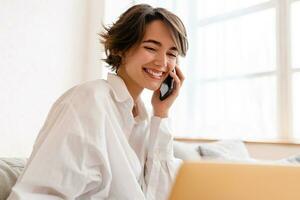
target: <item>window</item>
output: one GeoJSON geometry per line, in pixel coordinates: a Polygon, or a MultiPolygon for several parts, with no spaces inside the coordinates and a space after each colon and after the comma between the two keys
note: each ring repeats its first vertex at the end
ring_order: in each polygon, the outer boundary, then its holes
{"type": "Polygon", "coordinates": [[[300,17],[300,1],[294,1],[291,6],[291,41],[292,39],[291,45],[292,53],[291,51],[292,63],[292,76],[293,86],[292,84],[293,90],[293,124],[294,136],[298,138],[300,138],[300,58],[299,54],[300,50],[300,25],[299,21],[300,17]]]}
{"type": "MultiPolygon", "coordinates": [[[[148,3],[154,6],[165,7],[179,15],[187,27],[190,45],[188,56],[180,62],[186,78],[181,94],[172,109],[173,118],[176,136],[183,137],[217,138],[266,139],[284,138],[285,139],[300,138],[300,110],[300,57],[296,55],[300,50],[300,26],[298,20],[300,16],[300,0],[203,0],[195,1],[191,0],[183,1],[142,1],[136,0],[131,3],[148,3]]],[[[144,96],[151,96],[150,92],[144,96]]]]}
{"type": "Polygon", "coordinates": [[[191,132],[202,132],[207,137],[219,137],[219,135],[226,137],[266,137],[271,138],[276,130],[276,97],[277,93],[276,88],[276,78],[275,25],[275,8],[259,9],[250,7],[246,9],[251,12],[240,10],[237,12],[233,11],[223,16],[201,20],[196,34],[195,59],[198,59],[195,63],[196,67],[190,71],[190,77],[197,100],[189,110],[193,110],[193,124],[197,124],[191,132]]]}

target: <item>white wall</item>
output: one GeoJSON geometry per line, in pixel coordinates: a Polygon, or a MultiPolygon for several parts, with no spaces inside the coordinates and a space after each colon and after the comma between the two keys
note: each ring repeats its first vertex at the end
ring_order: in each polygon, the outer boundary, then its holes
{"type": "Polygon", "coordinates": [[[29,0],[25,1],[21,0],[0,0],[0,121],[0,157],[7,156],[29,156],[35,139],[53,102],[66,90],[74,85],[87,80],[101,77],[100,49],[97,34],[99,32],[103,13],[103,0],[29,0]]]}

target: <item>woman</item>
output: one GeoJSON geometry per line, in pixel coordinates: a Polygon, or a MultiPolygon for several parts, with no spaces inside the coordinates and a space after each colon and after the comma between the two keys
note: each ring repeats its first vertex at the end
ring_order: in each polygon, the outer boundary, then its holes
{"type": "Polygon", "coordinates": [[[95,199],[126,199],[131,200],[154,199],[166,199],[180,161],[174,158],[173,153],[172,135],[168,123],[169,110],[179,93],[184,77],[176,61],[179,55],[185,56],[187,49],[186,31],[180,19],[170,12],[162,8],[154,8],[145,4],[130,7],[118,20],[101,35],[107,56],[105,60],[116,74],[109,74],[107,80],[97,80],[85,83],[74,87],[61,96],[54,104],[43,127],[40,132],[35,144],[33,152],[23,173],[19,178],[8,199],[13,200],[19,199],[26,200],[82,199],[86,200],[95,199]],[[159,87],[169,74],[174,80],[174,88],[171,94],[164,100],[160,100],[160,94],[159,87]],[[153,115],[149,117],[141,100],[140,96],[144,88],[154,91],[152,99],[153,115]]]}

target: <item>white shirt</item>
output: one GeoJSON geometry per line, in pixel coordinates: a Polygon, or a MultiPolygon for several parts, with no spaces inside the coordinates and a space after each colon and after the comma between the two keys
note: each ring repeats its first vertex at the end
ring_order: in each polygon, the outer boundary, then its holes
{"type": "Polygon", "coordinates": [[[166,199],[181,160],[173,158],[173,139],[167,118],[161,118],[152,116],[150,120],[141,99],[137,102],[138,114],[134,119],[132,112],[134,103],[123,80],[116,75],[109,74],[107,80],[97,80],[85,83],[74,87],[61,96],[55,103],[49,113],[47,119],[36,140],[32,154],[24,171],[13,188],[8,200],[59,200],[63,199],[94,200],[107,199],[134,200],[153,199],[157,200],[166,199]]]}

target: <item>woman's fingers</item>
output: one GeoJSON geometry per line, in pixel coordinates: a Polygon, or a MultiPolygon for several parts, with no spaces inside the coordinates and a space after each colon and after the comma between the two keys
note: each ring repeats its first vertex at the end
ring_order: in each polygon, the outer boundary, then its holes
{"type": "Polygon", "coordinates": [[[179,78],[176,73],[177,73],[177,70],[175,74],[175,72],[171,71],[173,72],[170,72],[170,76],[174,79],[175,83],[173,93],[177,96],[179,92],[179,90],[181,86],[181,84],[182,84],[180,79],[179,78]]]}
{"type": "Polygon", "coordinates": [[[176,73],[179,78],[181,81],[182,83],[184,81],[185,77],[182,72],[179,66],[177,64],[175,67],[176,73]]]}

